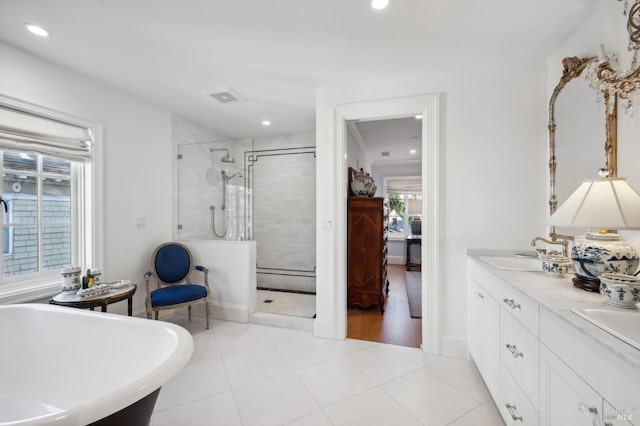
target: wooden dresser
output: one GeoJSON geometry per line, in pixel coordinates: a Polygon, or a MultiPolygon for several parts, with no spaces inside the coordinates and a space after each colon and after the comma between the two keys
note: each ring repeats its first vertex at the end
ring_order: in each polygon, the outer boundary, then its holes
{"type": "Polygon", "coordinates": [[[363,307],[378,305],[383,314],[385,297],[389,290],[389,284],[387,274],[387,243],[388,221],[388,208],[383,197],[349,197],[348,202],[348,212],[347,287],[347,303],[349,307],[356,305],[363,307]]]}

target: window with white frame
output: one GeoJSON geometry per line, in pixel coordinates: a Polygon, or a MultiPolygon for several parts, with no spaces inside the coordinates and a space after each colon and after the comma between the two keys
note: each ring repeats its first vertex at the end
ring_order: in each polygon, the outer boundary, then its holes
{"type": "Polygon", "coordinates": [[[59,270],[66,265],[77,265],[84,268],[102,266],[96,264],[100,255],[96,241],[101,221],[96,215],[97,188],[96,183],[101,180],[97,172],[98,155],[96,135],[99,131],[99,126],[71,116],[0,95],[0,167],[2,174],[2,195],[3,224],[2,229],[3,255],[0,277],[0,296],[6,287],[13,289],[29,288],[59,281],[59,270]]]}
{"type": "Polygon", "coordinates": [[[422,201],[422,180],[421,176],[403,176],[401,177],[387,177],[383,178],[383,184],[384,188],[383,193],[389,204],[389,239],[403,239],[412,234],[417,234],[421,232],[417,225],[421,220],[422,213],[421,209],[422,201]],[[419,211],[416,206],[420,207],[419,211]]]}

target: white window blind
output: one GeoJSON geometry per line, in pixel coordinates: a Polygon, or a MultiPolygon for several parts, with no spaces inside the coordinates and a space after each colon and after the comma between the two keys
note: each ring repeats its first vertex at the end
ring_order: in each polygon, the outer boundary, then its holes
{"type": "Polygon", "coordinates": [[[396,179],[392,178],[387,178],[386,183],[385,194],[422,194],[422,185],[421,176],[408,178],[406,177],[396,179]]]}
{"type": "Polygon", "coordinates": [[[91,144],[92,138],[91,131],[87,128],[63,122],[53,119],[0,105],[0,149],[6,149],[35,152],[47,155],[52,155],[72,160],[85,160],[91,157],[91,144]]]}

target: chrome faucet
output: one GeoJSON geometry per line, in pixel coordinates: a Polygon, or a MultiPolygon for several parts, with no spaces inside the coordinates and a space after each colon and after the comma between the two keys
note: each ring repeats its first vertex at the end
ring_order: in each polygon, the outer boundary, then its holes
{"type": "Polygon", "coordinates": [[[531,246],[535,247],[537,241],[542,241],[548,244],[555,245],[561,245],[562,247],[562,252],[564,257],[568,257],[568,247],[569,241],[566,239],[557,239],[552,237],[552,239],[551,240],[540,237],[534,237],[531,242],[531,246]]]}

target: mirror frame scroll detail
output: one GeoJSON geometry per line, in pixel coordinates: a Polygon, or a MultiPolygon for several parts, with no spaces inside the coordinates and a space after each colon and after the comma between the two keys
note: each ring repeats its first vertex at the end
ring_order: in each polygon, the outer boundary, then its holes
{"type": "MultiPolygon", "coordinates": [[[[563,71],[560,80],[554,89],[549,101],[549,120],[548,124],[549,138],[549,159],[550,189],[549,204],[550,214],[554,213],[557,208],[556,181],[556,170],[557,166],[555,132],[556,128],[555,115],[555,104],[558,96],[565,86],[574,79],[580,76],[590,62],[597,59],[596,57],[582,58],[575,57],[565,57],[562,62],[563,66],[563,71]]],[[[607,167],[611,167],[615,170],[617,159],[615,154],[617,149],[616,127],[617,117],[615,113],[606,115],[606,139],[604,147],[606,158],[607,167]],[[609,131],[613,128],[613,132],[609,131]]]]}

